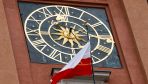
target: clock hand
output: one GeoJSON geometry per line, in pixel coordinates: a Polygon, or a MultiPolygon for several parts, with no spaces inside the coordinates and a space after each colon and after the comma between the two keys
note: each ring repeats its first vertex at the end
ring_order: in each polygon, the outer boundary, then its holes
{"type": "MultiPolygon", "coordinates": [[[[111,37],[110,35],[97,35],[89,34],[90,36],[91,37],[99,39],[102,39],[107,40],[108,43],[114,42],[111,37]]],[[[85,34],[87,34],[87,32],[83,30],[78,30],[79,33],[79,31],[85,34]]]]}
{"type": "Polygon", "coordinates": [[[72,30],[73,30],[73,28],[69,28],[69,35],[73,34],[71,35],[73,35],[75,39],[74,38],[74,42],[76,42],[80,48],[84,47],[77,41],[79,40],[83,40],[81,41],[87,42],[85,40],[78,37],[74,34],[72,30]]]}
{"type": "MultiPolygon", "coordinates": [[[[78,36],[84,36],[86,35],[81,35],[79,34],[76,36],[73,32],[72,30],[75,30],[77,29],[74,29],[75,27],[74,25],[74,28],[72,28],[70,26],[69,31],[69,37],[71,33],[72,33],[74,37],[78,40],[82,40],[82,41],[86,42],[84,39],[78,38],[78,36]]],[[[80,31],[82,30],[78,30],[77,31],[77,33],[80,31]]]]}
{"type": "Polygon", "coordinates": [[[70,28],[69,31],[69,36],[71,34],[72,30],[72,28],[70,28]]]}

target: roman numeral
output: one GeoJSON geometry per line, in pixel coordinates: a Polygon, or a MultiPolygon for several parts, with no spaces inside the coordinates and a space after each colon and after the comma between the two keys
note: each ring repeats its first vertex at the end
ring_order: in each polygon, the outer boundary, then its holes
{"type": "Polygon", "coordinates": [[[40,11],[37,11],[43,14],[44,14],[45,18],[50,16],[51,15],[53,14],[46,8],[41,9],[40,11]]]}
{"type": "Polygon", "coordinates": [[[47,44],[41,39],[37,40],[36,40],[32,42],[34,46],[35,44],[36,48],[37,46],[39,50],[40,49],[42,52],[47,46],[47,44]]]}
{"type": "Polygon", "coordinates": [[[102,25],[102,23],[100,22],[96,22],[98,23],[93,24],[92,27],[96,27],[102,25]]]}
{"type": "Polygon", "coordinates": [[[34,21],[38,24],[41,24],[39,23],[43,20],[38,20],[33,17],[33,16],[29,16],[31,17],[27,20],[34,21]]]}
{"type": "Polygon", "coordinates": [[[61,8],[57,7],[55,7],[59,10],[59,14],[62,15],[66,15],[66,16],[70,15],[69,10],[70,9],[66,6],[62,6],[61,8]]]}
{"type": "Polygon", "coordinates": [[[27,35],[37,35],[41,34],[42,35],[48,35],[50,34],[46,31],[40,31],[39,33],[39,29],[33,29],[35,30],[28,28],[27,29],[27,35]]]}
{"type": "Polygon", "coordinates": [[[72,55],[70,55],[71,60],[72,59],[76,53],[75,49],[72,49],[72,55]]]}
{"type": "Polygon", "coordinates": [[[111,36],[109,35],[100,35],[101,38],[111,38],[111,36]]]}
{"type": "Polygon", "coordinates": [[[93,55],[92,56],[91,54],[93,63],[97,61],[100,61],[101,59],[93,55]]]}
{"type": "Polygon", "coordinates": [[[61,53],[57,52],[59,51],[55,49],[48,55],[49,57],[54,59],[59,58],[58,60],[62,61],[62,57],[61,53]]]}
{"type": "Polygon", "coordinates": [[[59,12],[57,16],[59,18],[61,18],[61,22],[62,21],[68,22],[68,16],[70,15],[69,10],[70,9],[66,6],[62,6],[61,8],[57,7],[56,7],[59,12]]]}
{"type": "Polygon", "coordinates": [[[70,15],[69,10],[69,8],[65,6],[64,8],[65,10],[65,15],[70,15]]]}
{"type": "Polygon", "coordinates": [[[75,49],[72,49],[72,54],[76,54],[76,53],[75,49]]]}
{"type": "Polygon", "coordinates": [[[58,51],[54,49],[48,56],[50,57],[54,57],[55,55],[58,51]]]}
{"type": "Polygon", "coordinates": [[[40,40],[36,40],[32,42],[33,44],[33,45],[37,46],[42,44],[45,43],[42,39],[38,39],[40,40]]]}
{"type": "Polygon", "coordinates": [[[37,29],[33,29],[35,30],[28,28],[26,28],[27,30],[26,29],[27,35],[38,35],[39,30],[37,29]]]}
{"type": "Polygon", "coordinates": [[[109,53],[111,49],[107,47],[100,45],[99,46],[98,44],[97,49],[106,53],[109,53]]]}
{"type": "Polygon", "coordinates": [[[46,31],[40,31],[39,33],[42,35],[48,35],[50,34],[46,31]]]}
{"type": "Polygon", "coordinates": [[[84,12],[84,11],[80,14],[79,19],[81,19],[82,15],[83,17],[84,12]]]}

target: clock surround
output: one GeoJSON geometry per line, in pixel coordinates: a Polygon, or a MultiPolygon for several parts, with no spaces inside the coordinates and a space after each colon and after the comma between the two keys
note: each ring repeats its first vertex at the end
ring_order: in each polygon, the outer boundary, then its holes
{"type": "MultiPolygon", "coordinates": [[[[106,15],[105,9],[101,8],[83,7],[75,7],[59,5],[51,5],[49,6],[44,4],[40,4],[36,3],[37,4],[29,3],[21,3],[20,1],[19,5],[22,18],[24,25],[26,37],[28,39],[27,43],[29,51],[31,62],[40,63],[47,63],[51,64],[62,63],[66,64],[83,46],[88,40],[85,38],[87,38],[86,31],[87,32],[85,23],[86,21],[89,28],[88,28],[91,40],[91,46],[94,66],[104,67],[121,68],[120,60],[119,59],[117,50],[114,44],[114,40],[112,35],[110,25],[109,27],[108,19],[106,15]],[[72,27],[77,28],[72,31],[71,37],[75,38],[75,34],[77,34],[77,38],[79,38],[79,40],[76,39],[74,40],[65,39],[64,34],[61,36],[57,37],[58,35],[62,35],[63,30],[68,33],[69,31],[68,29],[72,27]],[[24,9],[29,9],[30,6],[31,8],[27,11],[30,11],[26,13],[26,10],[24,13],[24,9]],[[65,30],[59,27],[65,27],[65,30]],[[66,21],[68,16],[69,21],[66,21]],[[55,28],[55,26],[60,28],[59,29],[55,28]],[[79,31],[80,33],[78,33],[78,30],[82,30],[83,31],[79,31]],[[96,13],[101,12],[100,15],[96,13]],[[67,15],[67,10],[69,14],[70,15],[67,15]],[[54,32],[56,31],[62,31],[60,32],[54,32]],[[48,49],[47,46],[51,46],[48,49]],[[67,49],[69,46],[69,50],[67,49]],[[85,32],[84,34],[81,33],[85,32]],[[80,38],[78,37],[83,36],[80,38]],[[64,47],[62,45],[63,43],[64,47]],[[96,11],[98,12],[93,12],[96,11]],[[73,48],[76,47],[78,48],[73,48]]],[[[67,37],[71,35],[67,34],[67,37]]]]}

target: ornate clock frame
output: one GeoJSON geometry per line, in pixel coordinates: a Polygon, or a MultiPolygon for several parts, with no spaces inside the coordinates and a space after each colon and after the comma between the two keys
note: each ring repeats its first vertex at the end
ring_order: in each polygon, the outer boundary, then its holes
{"type": "Polygon", "coordinates": [[[91,44],[91,54],[93,62],[97,67],[105,67],[120,68],[121,66],[120,61],[118,55],[119,55],[116,48],[114,38],[113,40],[112,30],[109,25],[108,20],[105,9],[98,7],[80,7],[74,6],[76,7],[57,5],[43,4],[35,3],[37,4],[19,2],[19,7],[23,24],[24,26],[24,30],[27,42],[27,44],[30,56],[31,62],[42,63],[47,63],[51,64],[60,63],[67,63],[83,46],[88,40],[87,32],[89,36],[91,44]],[[24,11],[26,10],[30,11],[28,12],[24,11]],[[70,28],[72,29],[70,33],[70,28]]]}

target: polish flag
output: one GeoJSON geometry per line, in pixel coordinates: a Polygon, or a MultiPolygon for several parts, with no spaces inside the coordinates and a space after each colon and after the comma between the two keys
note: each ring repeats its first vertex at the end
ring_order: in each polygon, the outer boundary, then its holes
{"type": "Polygon", "coordinates": [[[70,60],[68,64],[64,66],[61,70],[54,75],[51,80],[51,84],[57,84],[57,82],[58,82],[62,79],[67,79],[71,78],[75,76],[91,76],[92,74],[92,61],[90,53],[90,42],[88,42],[84,47],[84,48],[79,51],[73,58],[74,59],[70,60]]]}

